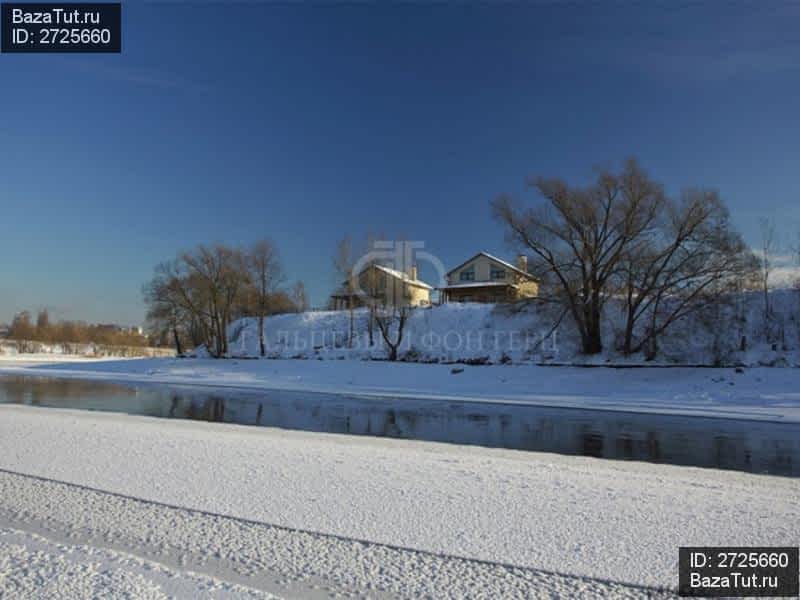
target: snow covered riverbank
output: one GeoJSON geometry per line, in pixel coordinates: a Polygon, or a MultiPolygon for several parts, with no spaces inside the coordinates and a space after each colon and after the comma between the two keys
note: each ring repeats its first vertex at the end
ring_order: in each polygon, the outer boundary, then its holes
{"type": "Polygon", "coordinates": [[[35,532],[73,532],[76,542],[119,550],[180,568],[180,559],[204,576],[226,580],[225,566],[244,578],[235,582],[274,592],[258,577],[304,583],[309,591],[322,583],[363,596],[371,588],[408,597],[455,597],[466,590],[496,597],[529,597],[546,593],[625,596],[644,593],[638,587],[609,588],[610,583],[675,588],[677,551],[679,545],[795,545],[800,537],[800,482],[794,479],[697,469],[437,444],[310,433],[17,406],[0,406],[1,528],[35,532]]]}
{"type": "Polygon", "coordinates": [[[624,369],[565,367],[539,367],[531,365],[443,365],[365,361],[165,359],[140,359],[50,364],[46,362],[25,364],[0,363],[0,374],[19,374],[129,382],[183,384],[222,387],[327,392],[379,399],[392,398],[444,399],[465,402],[500,402],[641,412],[800,422],[800,369],[756,368],[744,370],[682,367],[624,369]]]}
{"type": "MultiPolygon", "coordinates": [[[[562,310],[553,303],[539,300],[510,304],[454,303],[415,309],[409,315],[398,351],[399,359],[411,362],[479,362],[488,364],[521,363],[534,364],[699,365],[800,367],[800,295],[797,290],[780,289],[770,292],[770,318],[765,321],[764,294],[751,292],[726,297],[722,304],[712,309],[691,314],[679,320],[658,339],[659,352],[650,363],[640,351],[626,357],[621,351],[626,312],[619,300],[611,299],[606,306],[602,331],[603,353],[591,356],[581,354],[580,337],[569,315],[561,320],[562,310]]],[[[329,360],[386,359],[387,347],[376,328],[369,336],[369,311],[360,308],[353,313],[351,341],[351,314],[347,311],[314,311],[269,316],[265,321],[266,355],[270,358],[299,358],[329,360]]],[[[260,353],[258,319],[243,318],[231,324],[228,329],[229,355],[241,357],[257,357],[260,353]]],[[[637,329],[635,339],[644,333],[637,329]]]]}

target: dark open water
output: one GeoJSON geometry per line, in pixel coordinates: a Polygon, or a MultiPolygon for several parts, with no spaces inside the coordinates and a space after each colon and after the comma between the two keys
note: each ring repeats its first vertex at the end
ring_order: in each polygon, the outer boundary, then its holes
{"type": "Polygon", "coordinates": [[[381,400],[337,394],[281,391],[248,391],[218,388],[140,384],[123,385],[101,382],[22,376],[0,376],[0,403],[109,411],[157,417],[202,420],[322,432],[380,436],[539,451],[727,469],[800,477],[800,424],[612,411],[413,399],[381,400]]]}

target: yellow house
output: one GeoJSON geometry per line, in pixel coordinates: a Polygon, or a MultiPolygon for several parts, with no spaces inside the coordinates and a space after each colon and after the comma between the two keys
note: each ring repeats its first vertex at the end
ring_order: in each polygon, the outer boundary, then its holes
{"type": "Polygon", "coordinates": [[[517,258],[517,266],[484,252],[480,252],[447,273],[447,285],[440,289],[440,302],[511,302],[527,298],[532,298],[538,296],[539,280],[527,271],[527,256],[521,255],[517,258]]]}
{"type": "Polygon", "coordinates": [[[430,296],[433,287],[418,279],[417,266],[410,266],[408,274],[379,264],[373,263],[364,268],[352,281],[345,281],[330,297],[330,307],[335,310],[343,310],[353,307],[358,308],[366,305],[371,302],[384,306],[426,306],[431,304],[430,296]]]}

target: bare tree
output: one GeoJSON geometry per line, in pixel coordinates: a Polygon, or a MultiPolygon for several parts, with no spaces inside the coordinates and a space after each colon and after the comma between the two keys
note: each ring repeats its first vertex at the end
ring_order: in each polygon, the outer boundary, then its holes
{"type": "Polygon", "coordinates": [[[44,308],[39,311],[37,315],[36,328],[35,336],[38,341],[52,341],[52,326],[47,308],[44,308]]]}
{"type": "Polygon", "coordinates": [[[23,341],[30,341],[34,337],[35,327],[32,321],[31,315],[29,311],[22,311],[16,314],[15,314],[9,329],[8,337],[12,339],[23,341]]]}
{"type": "Polygon", "coordinates": [[[163,263],[156,266],[153,278],[143,286],[143,295],[148,308],[147,313],[148,328],[159,336],[164,333],[171,335],[176,351],[179,355],[183,353],[182,336],[182,329],[189,320],[183,312],[180,295],[176,287],[178,283],[173,277],[176,269],[173,264],[163,263]]]}
{"type": "Polygon", "coordinates": [[[366,260],[363,265],[359,283],[361,290],[365,297],[368,309],[367,331],[370,348],[375,344],[374,333],[376,322],[376,312],[381,303],[385,301],[387,277],[385,273],[378,268],[380,261],[370,252],[377,249],[379,242],[385,239],[384,235],[369,232],[366,237],[366,260]]]}
{"type": "Polygon", "coordinates": [[[261,357],[265,354],[264,320],[267,315],[295,310],[295,305],[288,293],[279,289],[284,277],[277,248],[267,240],[262,240],[243,250],[220,244],[209,246],[201,245],[190,251],[182,252],[173,260],[157,266],[153,279],[142,288],[148,308],[148,322],[157,331],[170,330],[179,353],[183,347],[182,337],[189,339],[194,346],[203,345],[213,357],[221,357],[228,354],[228,327],[233,320],[248,315],[257,316],[258,322],[261,357]]]}
{"type": "Polygon", "coordinates": [[[494,213],[507,227],[510,240],[534,253],[534,271],[550,286],[572,316],[580,333],[584,353],[593,354],[602,351],[601,324],[604,305],[609,298],[621,298],[626,318],[621,347],[626,354],[644,350],[648,358],[655,357],[658,337],[677,321],[717,300],[724,291],[736,288],[754,270],[754,256],[730,225],[727,210],[717,193],[704,190],[688,190],[677,203],[667,198],[661,185],[652,179],[631,159],[619,174],[601,170],[595,183],[585,188],[572,188],[560,180],[535,179],[534,184],[544,201],[540,206],[524,211],[514,207],[509,197],[502,197],[493,203],[494,213]]]}
{"type": "Polygon", "coordinates": [[[680,202],[665,201],[653,227],[643,233],[627,250],[621,262],[618,275],[619,295],[623,298],[626,320],[622,349],[627,354],[645,350],[648,358],[655,357],[658,336],[683,317],[717,301],[723,292],[734,290],[754,266],[754,257],[737,232],[733,231],[729,223],[728,211],[715,191],[690,190],[684,193],[680,202]],[[640,321],[647,321],[647,326],[638,343],[634,345],[634,334],[640,321]]]}
{"type": "Polygon", "coordinates": [[[234,309],[245,290],[248,280],[242,252],[221,244],[210,246],[201,245],[191,251],[181,253],[176,261],[169,264],[170,271],[168,275],[181,309],[192,316],[193,326],[197,327],[206,347],[213,357],[224,357],[228,351],[227,327],[234,314],[234,309]]]}
{"type": "Polygon", "coordinates": [[[245,255],[245,263],[249,277],[248,281],[253,298],[258,320],[258,331],[260,355],[263,358],[266,354],[264,331],[264,322],[269,310],[270,296],[284,280],[284,276],[279,254],[275,245],[270,240],[259,240],[248,249],[245,255]]]}
{"type": "Polygon", "coordinates": [[[308,302],[307,295],[304,283],[301,281],[297,281],[293,286],[291,296],[296,312],[304,312],[308,310],[308,302]]]}
{"type": "Polygon", "coordinates": [[[269,295],[268,310],[268,315],[292,313],[297,312],[297,306],[290,293],[283,290],[278,290],[269,295]]]}
{"type": "Polygon", "coordinates": [[[342,280],[347,301],[349,313],[349,331],[347,344],[349,349],[352,347],[355,333],[355,318],[354,314],[355,306],[355,296],[358,285],[356,274],[354,272],[355,259],[353,255],[353,247],[351,237],[347,235],[337,242],[336,252],[333,259],[334,266],[338,279],[342,280]]]}
{"type": "Polygon", "coordinates": [[[760,271],[762,288],[764,300],[764,311],[765,327],[769,328],[769,322],[771,315],[771,310],[769,298],[769,283],[775,250],[775,226],[772,220],[765,218],[760,218],[759,224],[761,235],[761,244],[760,251],[761,267],[760,271]]]}
{"type": "Polygon", "coordinates": [[[532,272],[540,277],[561,299],[570,312],[580,334],[584,354],[595,354],[602,351],[601,323],[603,308],[609,296],[611,280],[618,272],[626,254],[645,233],[653,227],[665,200],[662,186],[650,179],[634,160],[629,160],[620,174],[602,170],[593,184],[583,188],[571,187],[561,179],[537,178],[529,185],[537,190],[543,201],[530,209],[521,209],[507,196],[501,196],[492,203],[494,217],[506,226],[508,238],[517,245],[529,250],[533,257],[532,272]]]}
{"type": "Polygon", "coordinates": [[[402,343],[403,339],[405,326],[410,313],[410,308],[405,305],[392,303],[387,305],[385,304],[375,309],[375,321],[380,332],[383,340],[388,349],[388,360],[392,361],[396,361],[398,357],[398,349],[402,343]]]}
{"type": "MultiPolygon", "coordinates": [[[[794,260],[796,267],[800,267],[800,231],[797,234],[797,242],[795,246],[791,247],[791,250],[794,256],[794,260]]],[[[795,275],[793,282],[793,286],[795,289],[800,291],[800,275],[795,275]]]]}

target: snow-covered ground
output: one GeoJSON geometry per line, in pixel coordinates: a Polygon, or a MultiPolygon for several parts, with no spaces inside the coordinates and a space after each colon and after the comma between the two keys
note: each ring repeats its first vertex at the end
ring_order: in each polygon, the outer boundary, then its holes
{"type": "Polygon", "coordinates": [[[740,373],[731,368],[647,368],[623,369],[564,367],[543,367],[532,365],[484,365],[478,366],[379,362],[372,361],[159,359],[129,360],[22,365],[0,361],[0,374],[11,373],[114,381],[183,384],[223,387],[308,391],[346,394],[378,400],[387,398],[450,399],[465,402],[507,402],[562,407],[570,407],[800,422],[800,369],[747,368],[740,373]]]}
{"type": "MultiPolygon", "coordinates": [[[[677,548],[682,545],[797,545],[800,535],[800,480],[712,470],[398,440],[346,436],[0,404],[0,596],[40,598],[39,591],[120,597],[366,597],[645,597],[671,593],[677,583],[677,548]]],[[[337,393],[378,401],[408,398],[510,403],[800,422],[800,368],[649,368],[623,369],[538,366],[519,354],[510,364],[485,365],[397,363],[357,360],[374,352],[312,345],[296,360],[135,359],[62,362],[50,356],[0,359],[0,373],[110,381],[337,393]]],[[[443,332],[459,314],[466,328],[480,311],[496,334],[497,320],[492,307],[470,305],[444,311],[443,332]]],[[[276,317],[319,325],[328,318],[342,325],[342,312],[276,317]]],[[[777,354],[794,361],[792,352],[758,351],[751,365],[777,354]]],[[[440,360],[470,359],[459,350],[440,360]]]]}
{"type": "Polygon", "coordinates": [[[634,586],[676,587],[677,548],[682,545],[796,545],[800,536],[800,482],[794,479],[709,470],[386,439],[343,436],[98,413],[6,405],[0,407],[0,582],[55,582],[71,569],[81,569],[88,587],[104,578],[121,589],[149,590],[167,572],[176,572],[179,584],[232,591],[233,584],[294,598],[339,592],[360,596],[443,597],[636,596],[654,593],[634,586]]]}
{"type": "MultiPolygon", "coordinates": [[[[410,314],[399,350],[400,359],[415,362],[444,362],[463,361],[580,364],[645,364],[643,355],[622,356],[619,350],[624,326],[623,306],[611,298],[606,306],[603,335],[604,349],[602,354],[589,357],[580,355],[579,337],[569,315],[559,321],[562,310],[551,303],[537,300],[516,304],[455,303],[415,309],[410,314]]],[[[782,366],[800,366],[800,290],[773,290],[770,295],[771,317],[766,321],[763,294],[750,292],[728,297],[726,304],[679,320],[659,339],[659,352],[652,364],[782,366]]],[[[350,315],[349,311],[316,311],[267,317],[265,325],[265,344],[270,358],[358,359],[387,357],[386,347],[376,327],[370,344],[368,310],[362,309],[354,312],[355,338],[349,343],[350,315]]],[[[255,357],[260,353],[257,320],[250,318],[236,321],[229,327],[230,355],[255,357]]]]}
{"type": "Polygon", "coordinates": [[[113,360],[117,361],[122,360],[134,360],[133,358],[129,359],[125,359],[118,357],[93,357],[81,355],[77,355],[50,353],[28,353],[6,354],[0,353],[0,365],[34,366],[55,363],[71,363],[96,362],[113,360]]]}
{"type": "Polygon", "coordinates": [[[131,357],[157,357],[174,356],[175,352],[168,348],[135,347],[131,346],[116,346],[88,343],[48,343],[32,341],[22,341],[0,338],[0,359],[9,360],[25,360],[30,359],[41,360],[51,356],[54,361],[61,360],[102,359],[112,357],[118,358],[131,357]]]}
{"type": "Polygon", "coordinates": [[[247,598],[268,600],[277,596],[265,592],[184,571],[176,571],[157,563],[128,554],[94,546],[57,542],[31,532],[0,528],[0,596],[22,600],[73,600],[81,598],[128,598],[140,600],[158,600],[177,597],[222,599],[247,598]]]}

